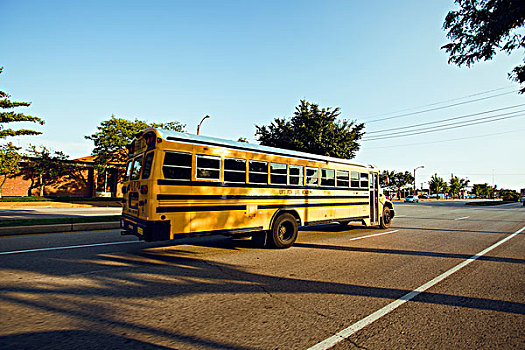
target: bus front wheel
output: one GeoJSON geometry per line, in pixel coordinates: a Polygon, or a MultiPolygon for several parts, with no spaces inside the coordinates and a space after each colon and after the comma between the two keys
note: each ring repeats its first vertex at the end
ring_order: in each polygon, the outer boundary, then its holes
{"type": "Polygon", "coordinates": [[[274,222],[271,229],[268,233],[268,242],[272,247],[281,249],[290,247],[296,241],[298,233],[298,224],[296,218],[292,215],[288,213],[284,213],[278,217],[274,222]]]}
{"type": "Polygon", "coordinates": [[[391,224],[391,218],[392,220],[391,213],[390,208],[389,208],[385,206],[383,209],[383,214],[380,221],[380,228],[385,229],[389,228],[391,224]]]}

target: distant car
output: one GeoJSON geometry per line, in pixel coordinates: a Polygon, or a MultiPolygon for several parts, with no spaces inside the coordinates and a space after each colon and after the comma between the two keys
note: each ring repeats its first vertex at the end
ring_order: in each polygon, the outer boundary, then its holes
{"type": "Polygon", "coordinates": [[[419,195],[419,197],[417,198],[422,199],[428,199],[429,198],[428,195],[422,194],[424,195],[419,195]]]}
{"type": "Polygon", "coordinates": [[[520,198],[520,202],[525,203],[525,196],[524,196],[520,198]]]}
{"type": "Polygon", "coordinates": [[[404,202],[408,202],[417,203],[419,202],[419,197],[416,195],[409,195],[411,196],[407,196],[404,200],[404,202]]]}

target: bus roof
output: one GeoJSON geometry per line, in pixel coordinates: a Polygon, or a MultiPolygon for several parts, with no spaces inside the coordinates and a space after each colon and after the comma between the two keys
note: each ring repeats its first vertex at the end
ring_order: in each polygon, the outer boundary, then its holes
{"type": "Polygon", "coordinates": [[[258,153],[278,155],[317,161],[340,163],[348,165],[352,165],[372,169],[377,169],[375,165],[361,163],[350,160],[313,154],[304,152],[283,149],[229,140],[206,136],[184,133],[161,129],[154,129],[157,130],[161,138],[170,141],[175,141],[224,147],[258,153]]]}

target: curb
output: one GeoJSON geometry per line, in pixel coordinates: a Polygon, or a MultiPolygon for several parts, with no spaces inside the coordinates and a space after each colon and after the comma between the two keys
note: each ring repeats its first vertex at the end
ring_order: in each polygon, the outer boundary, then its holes
{"type": "Polygon", "coordinates": [[[24,226],[0,227],[0,237],[7,236],[21,235],[38,234],[54,233],[77,232],[82,231],[103,230],[120,229],[120,222],[96,222],[94,223],[85,223],[63,224],[48,225],[24,226]]]}

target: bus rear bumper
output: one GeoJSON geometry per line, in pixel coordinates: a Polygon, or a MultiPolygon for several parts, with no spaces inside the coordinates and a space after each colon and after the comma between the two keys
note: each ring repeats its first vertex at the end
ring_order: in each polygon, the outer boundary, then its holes
{"type": "Polygon", "coordinates": [[[120,221],[120,226],[124,231],[120,234],[125,235],[132,235],[136,236],[141,240],[148,242],[156,241],[169,240],[171,239],[170,234],[170,221],[153,221],[140,219],[132,216],[123,214],[120,221]]]}

